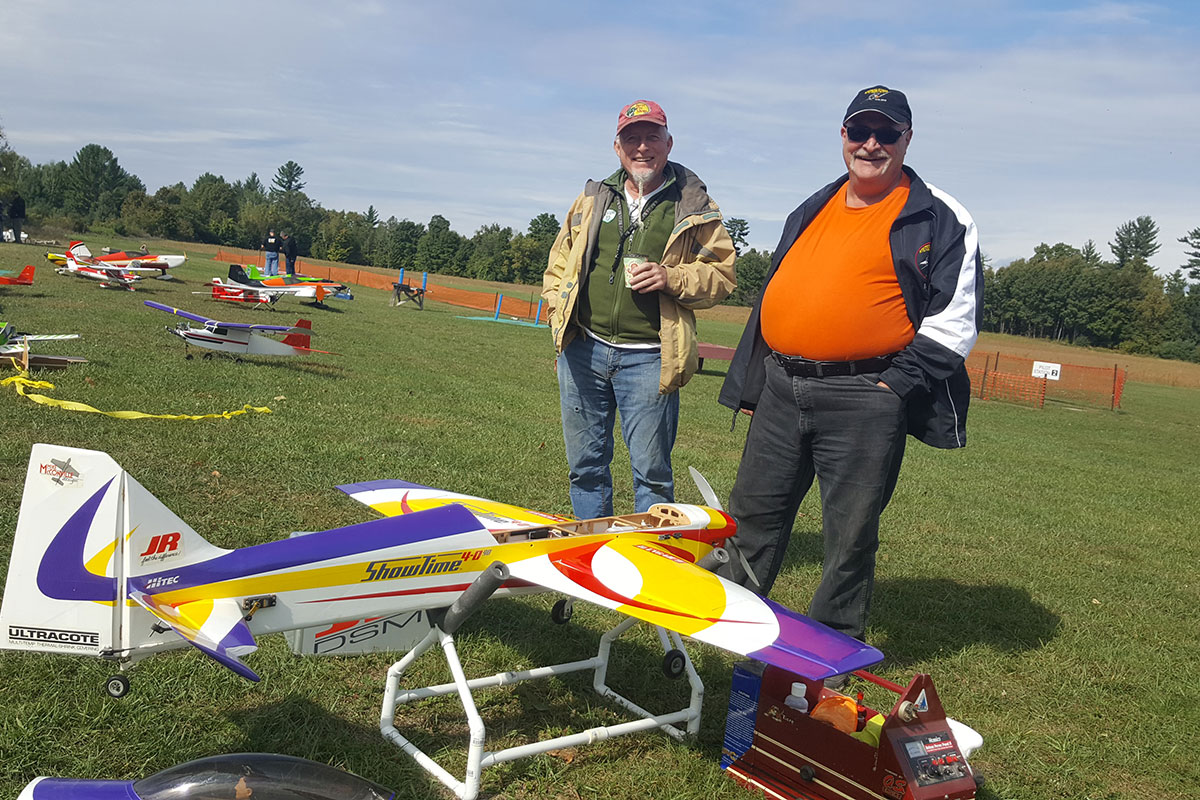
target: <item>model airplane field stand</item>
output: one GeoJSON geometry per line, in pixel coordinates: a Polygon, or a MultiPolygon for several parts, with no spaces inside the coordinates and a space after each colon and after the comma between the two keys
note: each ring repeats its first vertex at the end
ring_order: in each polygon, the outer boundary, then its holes
{"type": "MultiPolygon", "coordinates": [[[[665,653],[663,668],[670,678],[686,674],[691,689],[689,706],[668,714],[655,715],[606,686],[606,672],[612,643],[640,621],[629,616],[601,637],[597,655],[593,658],[467,680],[454,643],[454,635],[463,622],[509,578],[509,569],[501,562],[493,562],[448,609],[430,615],[435,625],[427,636],[389,669],[380,721],[381,732],[415,759],[419,765],[464,800],[474,800],[479,792],[483,768],[565,747],[582,745],[658,727],[679,741],[698,732],[704,688],[678,633],[655,626],[665,653]],[[485,751],[486,731],[473,699],[472,691],[587,670],[593,670],[593,689],[604,698],[614,701],[641,718],[636,720],[588,730],[492,752],[485,751]],[[467,718],[470,735],[464,780],[459,780],[398,731],[393,722],[396,706],[450,694],[458,694],[467,718]],[[401,692],[398,683],[407,669],[436,643],[441,645],[454,682],[401,692]]],[[[570,614],[556,605],[555,620],[566,621],[570,614]]]]}

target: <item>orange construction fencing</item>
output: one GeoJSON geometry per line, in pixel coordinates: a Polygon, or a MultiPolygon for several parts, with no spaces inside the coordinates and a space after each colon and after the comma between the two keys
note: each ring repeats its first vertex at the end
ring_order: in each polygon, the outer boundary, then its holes
{"type": "Polygon", "coordinates": [[[967,366],[973,382],[977,387],[976,396],[1042,405],[1046,400],[1113,409],[1119,408],[1128,373],[1115,364],[1112,369],[1037,360],[995,352],[987,353],[973,352],[967,360],[967,366]],[[1042,401],[1034,402],[1035,388],[1033,382],[1041,382],[1042,401]],[[992,376],[1003,375],[1003,379],[992,376]]]}
{"type": "MultiPolygon", "coordinates": [[[[532,287],[526,296],[518,297],[495,291],[479,291],[453,287],[440,283],[431,274],[428,278],[427,298],[452,305],[495,313],[499,302],[501,315],[543,323],[539,296],[532,287]]],[[[371,288],[391,290],[398,281],[399,273],[383,273],[347,266],[328,266],[315,264],[302,258],[297,260],[297,271],[303,274],[371,288]]],[[[234,264],[263,266],[265,258],[262,252],[231,248],[220,248],[213,257],[214,261],[234,264]]],[[[405,283],[412,285],[412,273],[405,274],[405,283]]]]}
{"type": "Polygon", "coordinates": [[[1047,379],[1002,373],[968,365],[967,370],[973,386],[973,395],[983,399],[992,399],[1034,406],[1040,408],[1044,406],[1047,379]]]}

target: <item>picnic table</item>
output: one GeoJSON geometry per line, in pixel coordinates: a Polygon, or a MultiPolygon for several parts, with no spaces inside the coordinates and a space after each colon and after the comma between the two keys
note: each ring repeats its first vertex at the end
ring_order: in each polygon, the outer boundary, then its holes
{"type": "Polygon", "coordinates": [[[716,360],[731,361],[735,352],[735,348],[702,342],[698,344],[698,352],[699,356],[698,369],[703,369],[705,358],[711,358],[716,360]]]}

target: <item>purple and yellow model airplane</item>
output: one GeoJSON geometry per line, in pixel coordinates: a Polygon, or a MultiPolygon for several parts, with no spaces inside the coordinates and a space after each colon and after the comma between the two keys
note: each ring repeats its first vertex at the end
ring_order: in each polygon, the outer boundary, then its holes
{"type": "MultiPolygon", "coordinates": [[[[256,649],[256,636],[382,614],[450,606],[489,566],[501,561],[509,574],[497,597],[553,590],[816,680],[862,668],[882,660],[881,652],[723,579],[695,563],[735,535],[735,522],[720,509],[686,504],[659,504],[646,513],[577,521],[400,481],[378,481],[339,488],[390,517],[235,550],[213,546],[177,517],[105,453],[39,443],[32,448],[0,616],[0,647],[104,658],[123,668],[151,655],[188,644],[250,681],[259,677],[242,659],[256,649]]],[[[109,693],[121,697],[128,689],[128,679],[119,674],[108,681],[109,693]]]]}

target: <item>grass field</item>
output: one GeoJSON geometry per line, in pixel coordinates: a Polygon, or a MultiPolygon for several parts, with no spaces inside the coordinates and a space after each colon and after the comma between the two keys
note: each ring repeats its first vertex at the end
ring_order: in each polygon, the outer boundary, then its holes
{"type": "MultiPolygon", "coordinates": [[[[986,744],[971,760],[988,777],[981,798],[1178,799],[1195,797],[1200,780],[1199,545],[1195,532],[1200,513],[1200,392],[1146,381],[1132,367],[1122,411],[1112,412],[1058,406],[1037,410],[989,402],[972,405],[968,448],[944,453],[910,442],[904,474],[884,521],[870,640],[888,656],[877,672],[903,684],[917,671],[932,673],[948,712],[982,732],[986,744]]],[[[34,287],[0,287],[0,317],[31,333],[78,332],[85,338],[41,349],[86,356],[91,363],[37,376],[55,384],[43,394],[104,409],[193,415],[267,405],[272,413],[203,421],[123,420],[44,407],[0,388],[0,571],[5,573],[30,446],[39,441],[104,450],[213,544],[230,548],[362,521],[373,515],[332,488],[338,483],[390,477],[501,499],[552,512],[570,511],[548,331],[466,319],[475,313],[438,304],[389,308],[385,292],[363,289],[324,310],[284,298],[273,313],[220,304],[192,293],[224,269],[196,252],[174,282],[148,280],[133,294],[54,274],[37,247],[0,244],[0,269],[39,264],[34,287]],[[181,342],[162,331],[176,320],[142,306],[145,298],[232,321],[313,322],[314,346],[343,355],[292,360],[184,360],[181,342]]],[[[194,652],[177,651],[138,666],[129,697],[113,702],[101,690],[110,667],[99,661],[4,651],[0,658],[0,797],[12,797],[35,774],[135,778],[185,760],[225,752],[280,752],[329,762],[393,788],[404,798],[443,796],[439,788],[377,732],[384,673],[395,656],[300,660],[275,636],[246,660],[264,679],[252,685],[194,652]]],[[[707,691],[699,739],[682,745],[653,732],[507,764],[484,772],[484,794],[507,798],[746,798],[717,768],[733,657],[700,644],[690,648],[707,691]]],[[[546,618],[553,596],[491,603],[467,624],[459,649],[472,676],[589,656],[614,616],[579,606],[572,625],[555,628],[546,618]]],[[[585,677],[568,677],[478,696],[496,747],[624,719],[591,692],[585,677]]],[[[715,402],[726,365],[710,361],[683,391],[676,475],[695,465],[725,497],[733,483],[746,426],[715,402]]],[[[612,682],[646,706],[674,709],[684,689],[659,677],[657,643],[644,630],[616,652],[612,682]]],[[[812,497],[804,502],[774,599],[803,610],[820,574],[820,508],[812,497]]],[[[466,728],[450,700],[401,710],[396,724],[459,767],[466,728]]],[[[700,320],[702,340],[734,345],[742,328],[738,310],[717,309],[700,320]]],[[[627,460],[617,453],[617,510],[633,508],[627,460]]],[[[447,680],[436,659],[426,659],[413,672],[413,686],[447,680]]],[[[678,499],[698,503],[700,494],[682,477],[678,499]]]]}

